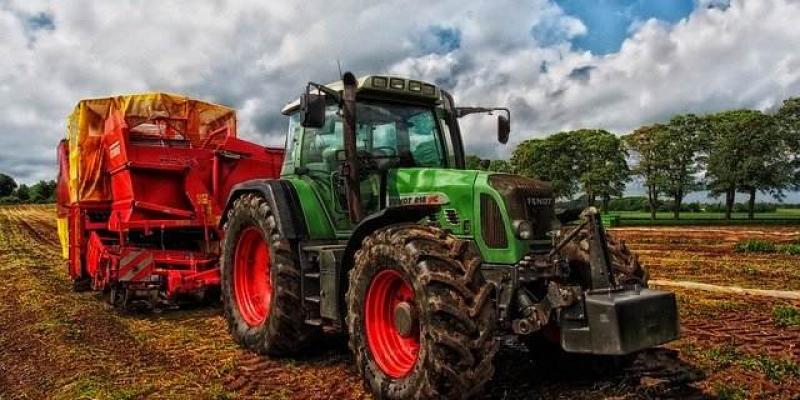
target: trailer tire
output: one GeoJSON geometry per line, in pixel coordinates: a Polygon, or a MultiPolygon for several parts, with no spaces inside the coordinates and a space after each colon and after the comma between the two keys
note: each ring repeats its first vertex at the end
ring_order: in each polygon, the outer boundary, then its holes
{"type": "Polygon", "coordinates": [[[73,279],[73,283],[72,288],[74,292],[84,292],[92,290],[92,279],[87,277],[81,277],[79,278],[73,279]]]}
{"type": "Polygon", "coordinates": [[[449,399],[478,397],[495,371],[492,362],[497,349],[495,338],[496,310],[494,300],[494,287],[485,281],[480,271],[481,259],[470,244],[434,227],[411,224],[402,224],[380,229],[365,238],[355,257],[354,266],[349,275],[349,288],[347,293],[349,344],[367,389],[380,399],[435,398],[449,399]],[[394,348],[409,349],[398,353],[394,348]]]}
{"type": "Polygon", "coordinates": [[[221,294],[225,316],[231,334],[235,342],[244,347],[263,355],[285,356],[303,351],[319,330],[305,324],[301,301],[301,271],[299,261],[289,241],[283,238],[277,228],[274,215],[267,202],[262,196],[250,193],[237,198],[228,212],[221,259],[221,294]],[[250,241],[255,240],[257,258],[244,257],[241,249],[245,240],[250,241]],[[264,300],[256,291],[269,293],[264,300]],[[262,284],[252,284],[248,277],[253,278],[262,284]],[[243,298],[249,298],[249,301],[237,302],[243,298]],[[246,275],[244,271],[255,275],[246,275]]]}

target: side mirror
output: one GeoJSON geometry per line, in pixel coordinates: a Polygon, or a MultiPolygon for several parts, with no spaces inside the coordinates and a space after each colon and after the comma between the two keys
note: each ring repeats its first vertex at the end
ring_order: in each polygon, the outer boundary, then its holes
{"type": "Polygon", "coordinates": [[[503,115],[498,115],[497,122],[498,120],[498,131],[497,133],[498,137],[498,141],[503,144],[506,144],[508,141],[510,133],[510,123],[509,118],[503,115]]]}
{"type": "Polygon", "coordinates": [[[300,105],[301,119],[301,126],[309,128],[320,128],[324,126],[325,122],[325,116],[326,102],[325,95],[306,93],[302,96],[300,105]]]}

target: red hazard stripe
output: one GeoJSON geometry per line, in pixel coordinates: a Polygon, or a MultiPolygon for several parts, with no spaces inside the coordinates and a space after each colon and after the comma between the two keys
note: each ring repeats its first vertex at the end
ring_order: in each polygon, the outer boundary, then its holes
{"type": "Polygon", "coordinates": [[[136,280],[136,278],[152,269],[153,257],[150,252],[143,250],[133,250],[120,259],[120,266],[117,277],[121,281],[129,281],[136,280]]]}

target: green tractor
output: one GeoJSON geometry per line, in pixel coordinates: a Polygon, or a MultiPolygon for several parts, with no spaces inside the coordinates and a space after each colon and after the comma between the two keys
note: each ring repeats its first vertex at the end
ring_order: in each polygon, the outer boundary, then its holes
{"type": "Polygon", "coordinates": [[[290,118],[281,179],[245,181],[232,189],[223,221],[225,231],[222,255],[222,289],[225,315],[235,342],[258,353],[279,356],[300,353],[325,333],[347,332],[357,367],[370,391],[378,398],[476,398],[494,373],[492,364],[500,335],[515,335],[523,342],[540,342],[544,336],[569,352],[622,356],[672,340],[678,337],[677,307],[673,293],[648,289],[646,273],[624,244],[605,234],[598,213],[593,208],[557,213],[550,184],[519,176],[466,169],[458,118],[473,113],[498,113],[498,142],[508,142],[510,114],[505,108],[455,107],[452,95],[430,83],[391,76],[367,76],[360,79],[346,72],[340,81],[326,86],[310,82],[300,98],[282,110],[290,118]]]}

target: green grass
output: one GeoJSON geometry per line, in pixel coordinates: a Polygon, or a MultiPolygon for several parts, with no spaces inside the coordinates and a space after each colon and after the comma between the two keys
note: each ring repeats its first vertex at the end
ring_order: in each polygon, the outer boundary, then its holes
{"type": "Polygon", "coordinates": [[[723,212],[681,212],[679,220],[674,219],[674,214],[670,212],[658,212],[655,220],[650,220],[650,212],[628,211],[613,211],[608,214],[619,215],[619,226],[677,225],[800,225],[800,209],[779,209],[775,212],[769,213],[755,213],[753,220],[748,219],[747,213],[732,213],[732,220],[726,220],[723,212]]]}
{"type": "Polygon", "coordinates": [[[770,253],[776,251],[777,247],[773,242],[765,240],[757,239],[750,239],[748,240],[740,241],[736,243],[735,247],[735,251],[740,252],[763,252],[770,253]]]}
{"type": "Polygon", "coordinates": [[[734,250],[737,252],[743,252],[748,253],[752,252],[765,253],[780,253],[788,255],[800,255],[800,243],[784,244],[776,244],[768,240],[756,239],[748,239],[736,243],[734,250]]]}
{"type": "Polygon", "coordinates": [[[776,325],[783,327],[796,326],[800,326],[800,309],[790,306],[778,305],[773,308],[773,319],[776,325]]]}
{"type": "Polygon", "coordinates": [[[741,387],[737,386],[733,386],[725,384],[720,384],[716,386],[715,390],[719,399],[722,400],[743,400],[747,399],[747,394],[745,390],[741,387]]]}
{"type": "Polygon", "coordinates": [[[760,372],[775,383],[779,383],[785,378],[800,378],[800,365],[789,359],[776,359],[763,354],[754,355],[743,353],[733,346],[727,345],[725,346],[701,350],[696,352],[709,361],[714,369],[718,371],[733,366],[738,366],[745,369],[760,372]]]}
{"type": "Polygon", "coordinates": [[[780,383],[784,378],[789,377],[800,378],[800,365],[788,359],[774,359],[764,355],[759,355],[754,357],[744,357],[739,361],[739,365],[746,369],[760,372],[776,383],[780,383]]]}

